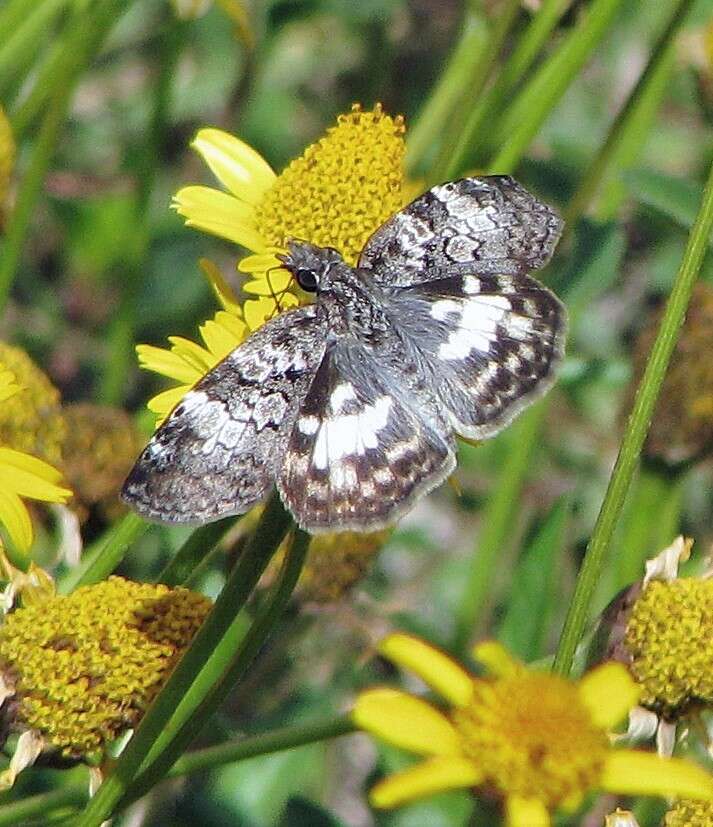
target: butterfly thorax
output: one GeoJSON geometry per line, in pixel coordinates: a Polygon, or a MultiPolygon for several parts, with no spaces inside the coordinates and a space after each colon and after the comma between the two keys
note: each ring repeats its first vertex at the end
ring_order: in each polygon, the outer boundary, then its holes
{"type": "Polygon", "coordinates": [[[302,290],[316,294],[316,303],[323,308],[331,333],[339,337],[350,336],[367,345],[377,345],[388,335],[390,327],[383,304],[385,296],[383,290],[374,283],[368,270],[350,267],[336,250],[329,248],[321,248],[306,242],[291,241],[288,245],[288,254],[280,257],[284,266],[295,278],[302,290]]]}

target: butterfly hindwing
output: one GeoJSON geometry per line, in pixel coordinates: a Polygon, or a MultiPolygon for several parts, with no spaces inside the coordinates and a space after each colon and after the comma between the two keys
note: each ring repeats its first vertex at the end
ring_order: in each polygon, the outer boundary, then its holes
{"type": "Polygon", "coordinates": [[[374,281],[381,284],[405,286],[441,278],[457,269],[465,273],[517,274],[540,268],[550,259],[562,230],[562,221],[552,209],[539,201],[508,175],[467,178],[433,187],[386,221],[368,240],[360,257],[359,266],[372,269],[374,281]]]}
{"type": "MultiPolygon", "coordinates": [[[[553,384],[555,369],[562,357],[566,326],[566,311],[555,295],[530,277],[521,275],[456,275],[447,278],[389,291],[389,314],[395,329],[399,331],[406,351],[418,351],[421,357],[420,370],[427,375],[431,386],[447,409],[452,427],[459,434],[476,439],[486,438],[501,430],[520,410],[544,393],[553,384]]],[[[408,352],[402,362],[407,363],[408,352]]]]}
{"type": "Polygon", "coordinates": [[[282,498],[301,526],[312,532],[335,530],[375,530],[392,522],[412,506],[416,498],[438,485],[454,469],[455,461],[450,433],[441,429],[437,422],[421,414],[404,400],[402,388],[383,372],[380,363],[360,344],[339,342],[329,347],[300,409],[289,440],[284,464],[277,481],[282,498]]]}
{"type": "Polygon", "coordinates": [[[121,497],[146,518],[179,523],[201,523],[231,514],[242,513],[264,498],[272,485],[298,408],[321,361],[326,344],[326,327],[320,307],[314,305],[287,312],[267,323],[231,353],[186,394],[145,448],[124,485],[121,497]]]}

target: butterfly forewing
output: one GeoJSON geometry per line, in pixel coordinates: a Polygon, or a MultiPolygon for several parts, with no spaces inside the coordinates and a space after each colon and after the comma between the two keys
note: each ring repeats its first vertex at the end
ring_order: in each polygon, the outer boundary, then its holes
{"type": "Polygon", "coordinates": [[[146,518],[179,523],[201,523],[231,514],[242,513],[263,499],[274,483],[276,469],[282,460],[295,414],[321,361],[326,345],[325,322],[318,306],[314,305],[287,312],[268,322],[203,378],[182,400],[146,447],[124,485],[121,497],[146,518]]]}
{"type": "Polygon", "coordinates": [[[336,525],[342,530],[375,530],[392,522],[412,506],[417,497],[438,485],[456,467],[450,434],[439,429],[439,423],[409,404],[406,391],[385,372],[382,365],[363,347],[355,343],[340,342],[329,348],[298,415],[288,444],[284,465],[278,479],[278,486],[283,500],[303,528],[313,532],[333,530],[336,525]]]}
{"type": "Polygon", "coordinates": [[[375,282],[386,285],[408,285],[445,277],[455,267],[464,273],[514,274],[527,272],[543,266],[551,257],[562,230],[562,221],[552,209],[539,201],[509,176],[489,176],[463,179],[434,187],[387,220],[368,240],[360,257],[359,266],[372,269],[375,282]]]}

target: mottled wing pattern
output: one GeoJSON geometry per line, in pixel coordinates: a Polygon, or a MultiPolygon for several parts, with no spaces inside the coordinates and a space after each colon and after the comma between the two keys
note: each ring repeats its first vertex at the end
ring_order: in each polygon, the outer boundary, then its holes
{"type": "MultiPolygon", "coordinates": [[[[428,381],[448,411],[452,427],[458,434],[475,439],[487,438],[500,430],[522,409],[544,393],[553,383],[555,369],[562,357],[566,330],[566,311],[557,298],[535,280],[523,275],[457,275],[411,287],[390,289],[389,316],[403,339],[405,350],[420,353],[420,371],[428,374],[428,381]]],[[[403,360],[404,365],[409,362],[408,353],[403,360]]]]}
{"type": "Polygon", "coordinates": [[[404,286],[442,278],[456,270],[463,273],[518,274],[542,267],[551,257],[562,230],[562,221],[552,209],[540,202],[509,176],[490,176],[463,179],[434,187],[387,220],[368,240],[360,257],[359,266],[371,269],[377,284],[404,286]]]}
{"type": "Polygon", "coordinates": [[[301,526],[312,533],[333,530],[375,530],[393,522],[411,507],[417,498],[433,488],[452,472],[455,466],[452,438],[447,427],[443,429],[418,411],[416,401],[407,402],[400,386],[382,372],[381,367],[363,346],[342,341],[330,346],[299,411],[288,445],[285,462],[276,482],[283,500],[301,526]]]}
{"type": "Polygon", "coordinates": [[[283,455],[296,413],[321,362],[326,347],[327,329],[320,307],[314,305],[282,314],[263,326],[204,377],[180,402],[143,451],[124,485],[121,497],[146,518],[178,523],[203,523],[226,515],[243,513],[264,497],[272,485],[283,455]]]}

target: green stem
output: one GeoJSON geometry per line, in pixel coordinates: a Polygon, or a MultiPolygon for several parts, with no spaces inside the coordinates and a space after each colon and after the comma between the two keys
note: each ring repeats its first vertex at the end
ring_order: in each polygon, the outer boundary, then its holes
{"type": "Polygon", "coordinates": [[[469,113],[462,129],[456,131],[453,141],[445,140],[432,171],[432,180],[445,180],[453,175],[454,170],[459,171],[464,160],[470,151],[470,147],[474,137],[472,122],[472,112],[476,111],[479,98],[492,72],[498,56],[508,35],[511,30],[521,8],[520,0],[504,0],[504,4],[499,16],[494,23],[489,37],[488,48],[482,51],[482,58],[474,65],[466,97],[474,109],[469,113]]]}
{"type": "Polygon", "coordinates": [[[79,566],[68,572],[62,579],[59,586],[60,592],[66,594],[71,592],[80,586],[96,583],[104,579],[114,571],[123,558],[130,546],[150,528],[150,524],[145,521],[134,513],[129,513],[111,528],[104,541],[96,545],[89,553],[85,554],[79,566]]]}
{"type": "Polygon", "coordinates": [[[156,741],[126,795],[118,806],[122,806],[143,796],[165,776],[172,765],[194,740],[243,675],[258,653],[284,613],[299,578],[310,542],[309,534],[298,530],[286,556],[280,578],[269,599],[261,606],[247,634],[236,651],[227,670],[223,666],[227,660],[223,659],[218,663],[224,673],[208,692],[204,691],[201,698],[195,693],[200,702],[195,704],[191,698],[181,704],[156,741]]]}
{"type": "Polygon", "coordinates": [[[481,533],[471,559],[470,568],[457,612],[453,651],[461,655],[466,649],[471,637],[476,631],[486,605],[486,596],[492,585],[498,558],[512,533],[513,524],[520,507],[520,499],[528,471],[531,454],[538,437],[547,406],[545,402],[540,402],[527,411],[508,432],[509,450],[496,485],[488,497],[481,519],[481,533]]]}
{"type": "Polygon", "coordinates": [[[575,29],[525,86],[499,122],[492,143],[501,147],[489,167],[500,173],[512,172],[546,118],[554,108],[570,84],[605,34],[624,0],[595,0],[587,7],[575,29]]]}
{"type": "MultiPolygon", "coordinates": [[[[309,723],[281,728],[257,735],[237,739],[218,745],[194,751],[181,756],[166,774],[167,778],[179,777],[260,756],[272,754],[354,733],[357,729],[348,714],[309,723]]],[[[28,797],[21,801],[0,806],[0,827],[12,827],[30,820],[55,815],[53,811],[70,807],[83,807],[88,799],[86,782],[51,792],[28,797]]]]}
{"type": "Polygon", "coordinates": [[[108,357],[98,394],[101,403],[112,405],[120,404],[125,391],[127,377],[134,361],[135,322],[146,256],[150,239],[149,230],[150,200],[160,162],[161,152],[168,129],[169,109],[176,67],[184,41],[184,24],[179,21],[168,22],[160,35],[156,56],[157,77],[154,87],[153,106],[135,175],[137,186],[132,247],[122,281],[119,307],[109,331],[107,349],[108,357]]]}
{"type": "Polygon", "coordinates": [[[713,169],[712,165],[696,221],[691,231],[686,249],[679,269],[653,346],[629,416],[614,469],[580,570],[553,667],[556,672],[566,675],[570,672],[576,648],[584,630],[592,597],[604,565],[606,554],[637,464],[655,406],[678,336],[703,259],[713,225],[713,169]]]}
{"type": "Polygon", "coordinates": [[[277,493],[273,493],[254,534],[211,611],[192,642],[145,716],[110,774],[103,783],[77,823],[77,827],[97,827],[110,816],[119,801],[125,794],[129,785],[155,742],[162,732],[196,677],[207,663],[216,644],[225,634],[244,605],[261,575],[289,528],[291,519],[282,506],[277,493]]]}
{"type": "Polygon", "coordinates": [[[0,256],[0,311],[4,306],[19,265],[27,233],[44,180],[55,151],[73,92],[81,70],[100,45],[111,25],[127,4],[118,0],[105,0],[94,16],[86,14],[74,16],[62,62],[53,79],[53,87],[48,107],[41,124],[36,142],[33,147],[29,164],[22,181],[14,210],[10,214],[0,256]]]}
{"type": "Polygon", "coordinates": [[[196,568],[214,548],[236,521],[234,515],[197,528],[190,535],[156,579],[156,582],[171,586],[184,585],[196,568]]]}
{"type": "Polygon", "coordinates": [[[624,149],[631,149],[630,144],[633,139],[637,146],[647,133],[640,128],[640,119],[643,115],[652,118],[665,90],[665,83],[673,64],[676,37],[696,0],[678,0],[674,5],[667,24],[652,50],[646,67],[624,105],[619,112],[602,145],[569,203],[564,215],[565,221],[570,222],[584,213],[609,171],[624,149]]]}
{"type": "Polygon", "coordinates": [[[419,112],[418,117],[408,130],[406,157],[406,168],[413,173],[423,161],[424,156],[444,132],[444,125],[448,120],[466,91],[486,50],[488,29],[481,9],[474,6],[466,10],[460,37],[434,89],[419,112]]]}

